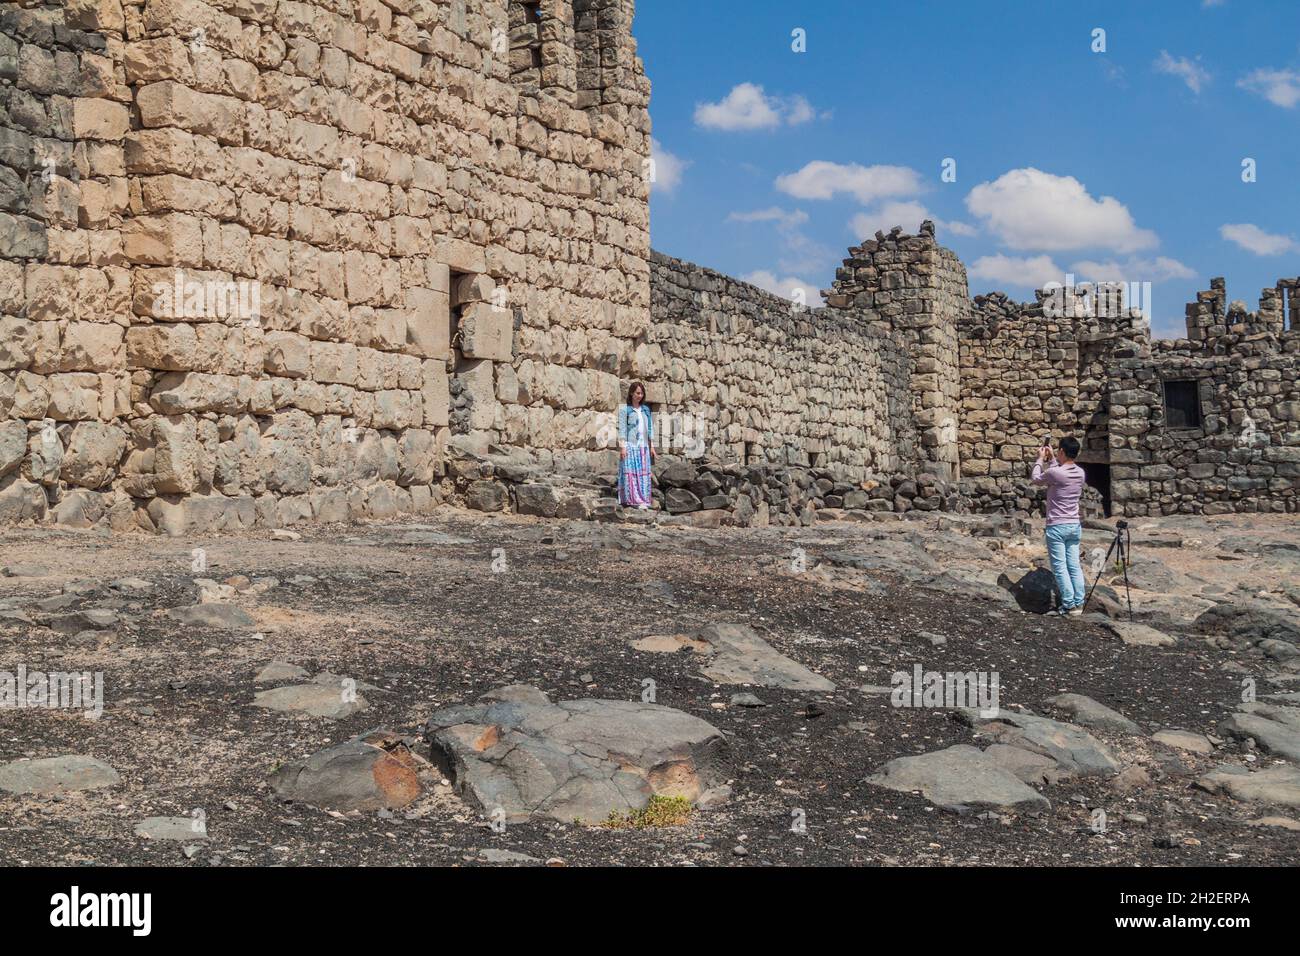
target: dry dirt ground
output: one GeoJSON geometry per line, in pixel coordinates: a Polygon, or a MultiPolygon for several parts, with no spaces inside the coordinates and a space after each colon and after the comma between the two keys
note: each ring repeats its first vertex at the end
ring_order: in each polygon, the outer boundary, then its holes
{"type": "MultiPolygon", "coordinates": [[[[1215,598],[1253,599],[1296,612],[1283,589],[1296,583],[1297,553],[1225,554],[1223,537],[1297,540],[1295,516],[1135,520],[1134,554],[1151,558],[1135,607],[1180,637],[1176,647],[1127,646],[1093,620],[1044,617],[925,585],[894,544],[917,541],[938,564],[992,583],[1002,570],[1019,577],[1041,554],[1039,534],[973,537],[962,519],[936,517],[778,529],[722,529],[545,521],[450,512],[413,522],[301,530],[301,540],[274,540],[271,533],[198,540],[23,529],[0,536],[0,566],[35,565],[41,576],[0,577],[0,600],[19,610],[63,593],[70,608],[109,608],[122,619],[113,629],[67,634],[0,617],[0,670],[103,671],[106,708],[97,720],[64,711],[0,710],[0,762],[73,753],[97,757],[121,773],[121,786],[55,796],[0,796],[0,864],[333,865],[483,865],[483,850],[506,850],[567,864],[696,865],[1295,865],[1300,858],[1300,832],[1250,823],[1264,816],[1300,816],[1295,809],[1244,804],[1194,788],[1199,773],[1216,765],[1265,766],[1274,760],[1229,742],[1211,757],[1173,751],[1145,738],[1093,732],[1151,779],[1128,793],[1095,778],[1047,786],[1051,810],[1034,815],[950,813],[917,796],[874,787],[865,779],[889,759],[974,741],[971,731],[943,709],[894,708],[888,696],[861,691],[919,663],[927,670],[997,671],[1004,707],[1058,717],[1044,699],[1064,691],[1092,696],[1151,730],[1171,727],[1211,734],[1240,700],[1243,676],[1258,680],[1260,692],[1300,688],[1279,666],[1218,649],[1180,630],[1215,598]],[[548,821],[510,825],[501,834],[446,786],[436,785],[412,807],[391,813],[341,814],[276,802],[266,780],[279,765],[378,726],[419,736],[428,713],[506,684],[534,684],[554,698],[638,699],[652,679],[657,702],[701,717],[730,735],[733,798],[677,827],[620,831],[548,821]],[[713,621],[748,622],[782,652],[836,683],[838,691],[820,694],[718,685],[703,677],[691,652],[649,654],[629,646],[639,636],[691,632],[713,621]],[[274,660],[375,684],[367,710],[340,720],[298,718],[252,706],[255,673],[274,660]],[[164,610],[196,603],[195,579],[239,576],[279,583],[233,597],[257,622],[254,634],[180,626],[164,610]],[[205,813],[209,840],[191,843],[143,840],[133,829],[145,817],[191,814],[205,813]],[[886,555],[864,571],[827,558],[845,552],[886,555]],[[128,576],[152,582],[151,589],[116,591],[108,583],[128,576]],[[731,696],[747,690],[768,706],[734,707],[731,696]],[[1090,826],[1096,807],[1108,811],[1104,834],[1090,826]],[[206,552],[207,571],[191,570],[196,547],[206,552]]],[[[1084,548],[1105,547],[1109,534],[1089,530],[1084,548]]]]}

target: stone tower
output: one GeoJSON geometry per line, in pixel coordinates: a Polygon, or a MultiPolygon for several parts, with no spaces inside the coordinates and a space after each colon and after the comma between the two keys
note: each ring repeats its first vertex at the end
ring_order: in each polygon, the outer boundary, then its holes
{"type": "Polygon", "coordinates": [[[954,253],[936,243],[933,222],[925,221],[918,235],[906,235],[897,226],[887,235],[879,230],[874,238],[851,250],[826,297],[830,308],[869,310],[911,344],[916,364],[911,376],[914,412],[921,446],[922,469],[948,481],[960,478],[958,435],[960,388],[957,323],[970,307],[966,270],[954,253]]]}

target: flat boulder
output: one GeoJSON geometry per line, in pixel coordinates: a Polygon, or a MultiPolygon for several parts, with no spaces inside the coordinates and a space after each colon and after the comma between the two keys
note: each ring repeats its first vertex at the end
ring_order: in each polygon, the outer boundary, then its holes
{"type": "Polygon", "coordinates": [[[1087,696],[1071,693],[1065,693],[1047,699],[1046,703],[1071,716],[1075,722],[1083,726],[1120,733],[1138,735],[1142,734],[1141,727],[1117,711],[1087,696]]]}
{"type": "Polygon", "coordinates": [[[1278,705],[1251,702],[1241,705],[1238,713],[1232,715],[1219,724],[1219,733],[1226,737],[1238,740],[1252,737],[1262,751],[1293,761],[1300,762],[1300,709],[1278,705]]]}
{"type": "Polygon", "coordinates": [[[0,765],[0,790],[17,795],[44,795],[104,788],[121,784],[121,778],[113,768],[94,758],[80,755],[67,755],[57,757],[15,761],[0,765]]]}
{"type": "Polygon", "coordinates": [[[1152,734],[1151,739],[1172,748],[1200,754],[1209,754],[1214,752],[1214,744],[1203,734],[1175,729],[1166,729],[1152,734]]]}
{"type": "Polygon", "coordinates": [[[583,699],[553,703],[536,687],[510,686],[484,694],[477,703],[443,708],[430,717],[425,730],[435,762],[453,781],[458,792],[487,815],[503,811],[507,820],[518,822],[541,816],[566,822],[601,823],[611,815],[643,809],[653,795],[678,796],[693,800],[726,781],[727,744],[721,732],[705,721],[672,708],[633,701],[583,699]]]}
{"type": "Polygon", "coordinates": [[[187,841],[208,839],[205,820],[201,817],[162,817],[148,817],[135,826],[135,835],[142,838],[152,840],[187,841]]]}
{"type": "Polygon", "coordinates": [[[706,642],[715,654],[701,672],[712,680],[726,684],[748,684],[805,691],[834,691],[835,684],[779,653],[750,627],[739,624],[721,623],[707,626],[694,635],[695,639],[706,642]]]}
{"type": "Polygon", "coordinates": [[[282,765],[269,779],[277,799],[342,811],[371,811],[402,808],[415,801],[423,793],[419,776],[421,762],[401,736],[385,730],[373,730],[299,760],[282,765]]]}
{"type": "Polygon", "coordinates": [[[340,719],[364,710],[368,707],[368,702],[357,690],[355,685],[313,682],[305,684],[283,686],[257,692],[253,701],[253,706],[296,715],[333,719],[340,719]]]}
{"type": "Polygon", "coordinates": [[[983,809],[1026,811],[1049,809],[1049,801],[996,760],[970,745],[956,745],[943,750],[919,755],[896,758],[888,762],[875,774],[867,778],[868,784],[902,792],[918,792],[936,806],[959,813],[983,809]]]}
{"type": "Polygon", "coordinates": [[[1119,638],[1125,645],[1153,647],[1172,646],[1177,643],[1175,638],[1165,633],[1147,625],[1125,620],[1102,620],[1101,626],[1119,638]]]}
{"type": "Polygon", "coordinates": [[[956,713],[973,728],[992,736],[1000,743],[1007,744],[1052,758],[1062,775],[1093,776],[1111,776],[1121,771],[1120,763],[1105,745],[1086,731],[1074,725],[1034,715],[1003,711],[993,718],[982,717],[978,710],[965,708],[956,713]]]}
{"type": "Polygon", "coordinates": [[[253,618],[244,610],[234,605],[221,603],[208,603],[169,609],[166,613],[168,618],[183,625],[197,627],[234,631],[252,630],[255,625],[253,618]]]}
{"type": "Polygon", "coordinates": [[[1201,789],[1211,793],[1228,795],[1240,801],[1288,806],[1300,806],[1300,769],[1284,764],[1253,772],[1244,768],[1232,766],[1221,766],[1197,779],[1196,785],[1201,789]]]}
{"type": "Polygon", "coordinates": [[[1201,634],[1226,637],[1236,645],[1255,645],[1263,641],[1274,640],[1294,644],[1300,643],[1300,627],[1294,621],[1294,616],[1266,608],[1232,603],[1222,603],[1208,609],[1196,618],[1193,627],[1201,634]]]}

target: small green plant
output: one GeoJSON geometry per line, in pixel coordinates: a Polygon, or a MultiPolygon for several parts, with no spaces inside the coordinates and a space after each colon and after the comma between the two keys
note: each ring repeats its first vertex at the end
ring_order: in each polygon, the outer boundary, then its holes
{"type": "Polygon", "coordinates": [[[602,826],[612,829],[641,829],[684,825],[689,819],[694,809],[690,800],[684,797],[654,795],[643,809],[621,813],[613,810],[602,826]]]}

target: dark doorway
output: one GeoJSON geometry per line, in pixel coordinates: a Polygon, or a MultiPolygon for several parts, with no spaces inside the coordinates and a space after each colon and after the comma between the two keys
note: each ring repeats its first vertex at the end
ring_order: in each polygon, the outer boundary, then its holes
{"type": "Polygon", "coordinates": [[[1112,513],[1111,490],[1111,468],[1109,463],[1080,462],[1081,467],[1085,470],[1085,483],[1099,492],[1102,498],[1104,515],[1109,518],[1112,513]]]}

